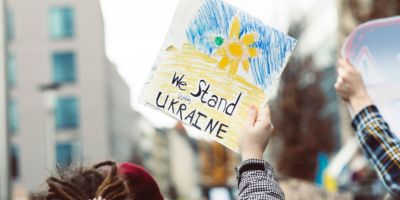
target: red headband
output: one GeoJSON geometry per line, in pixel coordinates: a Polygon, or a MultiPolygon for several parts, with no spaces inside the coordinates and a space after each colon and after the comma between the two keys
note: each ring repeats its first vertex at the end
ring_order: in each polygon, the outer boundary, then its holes
{"type": "Polygon", "coordinates": [[[130,190],[134,195],[135,199],[152,200],[161,200],[165,199],[162,196],[159,188],[153,177],[143,168],[139,166],[135,165],[131,163],[121,163],[118,170],[120,174],[124,175],[128,182],[130,190]]]}

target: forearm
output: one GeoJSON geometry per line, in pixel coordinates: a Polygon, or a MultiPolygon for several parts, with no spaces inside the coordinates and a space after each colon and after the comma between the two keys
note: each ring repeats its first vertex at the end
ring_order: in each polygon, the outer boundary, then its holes
{"type": "Polygon", "coordinates": [[[391,194],[398,196],[400,192],[400,141],[390,130],[389,126],[384,120],[375,106],[368,106],[360,111],[355,117],[352,124],[353,127],[356,132],[362,147],[368,158],[372,163],[380,178],[391,194]]]}
{"type": "Polygon", "coordinates": [[[236,169],[237,173],[238,189],[239,189],[238,200],[264,199],[273,200],[284,200],[285,198],[284,194],[282,190],[278,184],[274,179],[273,174],[273,170],[270,164],[262,160],[258,159],[249,159],[241,163],[236,169]]]}

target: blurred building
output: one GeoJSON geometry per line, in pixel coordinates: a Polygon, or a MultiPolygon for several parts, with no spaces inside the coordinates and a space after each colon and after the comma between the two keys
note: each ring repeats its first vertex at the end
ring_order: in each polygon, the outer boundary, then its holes
{"type": "Polygon", "coordinates": [[[168,129],[163,129],[159,128],[161,129],[156,129],[156,134],[152,137],[153,141],[152,140],[151,155],[147,163],[147,167],[156,180],[159,186],[161,191],[164,196],[171,196],[169,191],[172,186],[171,167],[170,156],[170,145],[168,137],[168,129]]]}
{"type": "Polygon", "coordinates": [[[181,199],[193,200],[200,199],[200,175],[201,177],[199,166],[199,153],[196,139],[189,137],[182,123],[178,123],[174,130],[173,128],[169,134],[171,171],[172,182],[178,196],[180,200],[181,199]]]}
{"type": "Polygon", "coordinates": [[[144,163],[148,170],[149,169],[156,180],[164,196],[164,197],[172,199],[193,200],[200,199],[200,175],[197,145],[196,140],[188,136],[182,125],[179,122],[175,128],[161,128],[155,129],[155,134],[148,138],[152,138],[151,145],[151,152],[149,156],[144,156],[144,163]]]}
{"type": "Polygon", "coordinates": [[[234,152],[230,150],[218,143],[214,141],[211,142],[203,140],[199,140],[198,144],[199,148],[200,164],[200,173],[201,171],[200,181],[202,192],[203,198],[212,199],[212,194],[216,190],[222,191],[223,189],[225,194],[231,197],[229,198],[233,200],[233,193],[236,188],[235,170],[235,166],[239,163],[238,155],[234,152]]]}
{"type": "Polygon", "coordinates": [[[10,92],[9,119],[9,131],[11,135],[12,149],[11,154],[14,182],[24,185],[28,190],[36,189],[50,173],[49,166],[53,166],[52,160],[62,166],[66,166],[74,162],[94,162],[112,158],[118,161],[130,159],[129,151],[134,148],[130,141],[133,132],[132,121],[135,115],[130,106],[130,97],[129,88],[118,73],[116,68],[107,58],[105,54],[104,29],[102,15],[99,1],[64,0],[60,1],[47,0],[37,1],[10,0],[7,7],[8,65],[8,83],[10,92]],[[48,85],[47,90],[39,89],[44,85],[48,85]],[[51,108],[54,103],[54,109],[46,110],[46,105],[51,108]],[[50,94],[54,95],[53,101],[50,94]]]}

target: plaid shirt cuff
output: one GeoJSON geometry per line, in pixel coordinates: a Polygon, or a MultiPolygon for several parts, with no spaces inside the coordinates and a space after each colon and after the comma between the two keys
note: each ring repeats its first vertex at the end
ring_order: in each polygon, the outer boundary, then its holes
{"type": "Polygon", "coordinates": [[[248,159],[244,161],[239,164],[235,169],[236,172],[238,176],[240,175],[239,172],[243,166],[250,164],[263,164],[265,168],[264,172],[266,172],[266,173],[271,175],[273,174],[273,170],[271,165],[265,161],[260,159],[248,159]]]}
{"type": "Polygon", "coordinates": [[[238,193],[238,200],[262,199],[275,200],[284,200],[285,198],[284,194],[282,190],[274,179],[273,174],[273,170],[271,165],[263,160],[257,159],[248,159],[241,163],[236,169],[238,185],[239,192],[238,193]],[[246,168],[246,167],[250,167],[246,170],[242,170],[246,168]],[[248,165],[253,165],[252,167],[248,165]]]}
{"type": "Polygon", "coordinates": [[[388,125],[384,122],[382,117],[378,109],[375,105],[371,105],[366,107],[357,114],[354,118],[352,122],[352,126],[354,130],[355,131],[359,132],[359,130],[363,130],[367,127],[373,127],[380,126],[384,128],[388,128],[388,125]]]}
{"type": "Polygon", "coordinates": [[[263,173],[268,177],[266,178],[272,179],[273,177],[273,169],[271,165],[265,161],[260,159],[248,159],[239,164],[235,169],[237,176],[236,175],[238,183],[240,184],[241,177],[246,176],[249,172],[250,171],[243,172],[241,175],[240,172],[243,167],[244,166],[250,164],[263,164],[264,166],[264,171],[263,171],[259,173],[263,173]]]}

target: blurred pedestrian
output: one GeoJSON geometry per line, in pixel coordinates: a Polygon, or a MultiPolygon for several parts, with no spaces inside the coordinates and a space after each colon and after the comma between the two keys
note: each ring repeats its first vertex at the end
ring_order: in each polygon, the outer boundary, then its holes
{"type": "MultiPolygon", "coordinates": [[[[400,198],[400,141],[390,129],[388,125],[383,118],[378,109],[373,103],[368,94],[361,75],[347,60],[339,60],[338,67],[338,74],[337,81],[335,85],[335,89],[342,99],[348,104],[355,116],[352,122],[352,126],[356,133],[362,147],[368,159],[370,160],[380,179],[393,197],[400,198]]],[[[400,91],[392,91],[396,93],[400,91]]]]}
{"type": "Polygon", "coordinates": [[[273,126],[271,122],[269,106],[268,105],[263,108],[260,108],[258,113],[256,107],[252,106],[250,109],[248,117],[241,133],[240,142],[240,151],[242,158],[242,162],[236,169],[239,192],[238,197],[239,200],[256,199],[281,200],[286,198],[282,190],[274,178],[273,170],[271,165],[262,159],[263,158],[263,154],[267,146],[268,142],[273,130],[273,126]]]}
{"type": "Polygon", "coordinates": [[[33,194],[31,197],[32,200],[88,200],[92,199],[111,200],[141,199],[152,200],[162,200],[163,198],[157,184],[150,174],[141,167],[130,163],[123,163],[118,166],[114,161],[105,161],[94,165],[91,167],[78,167],[60,170],[58,176],[53,176],[47,179],[47,190],[33,194]]]}

